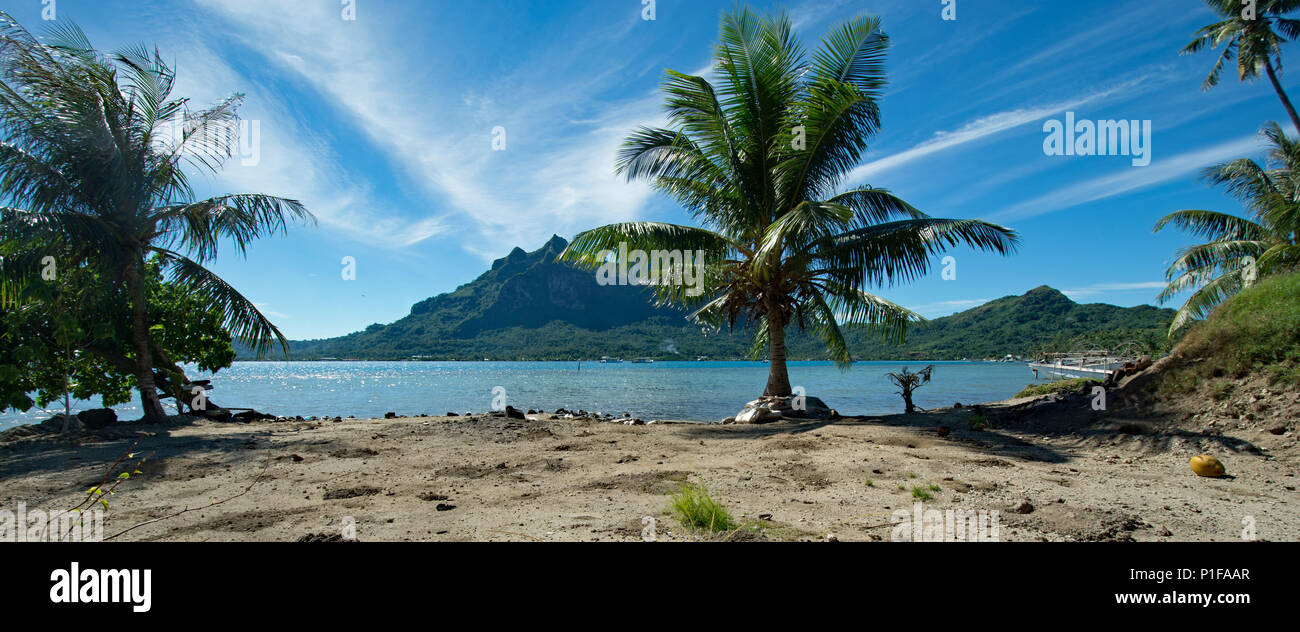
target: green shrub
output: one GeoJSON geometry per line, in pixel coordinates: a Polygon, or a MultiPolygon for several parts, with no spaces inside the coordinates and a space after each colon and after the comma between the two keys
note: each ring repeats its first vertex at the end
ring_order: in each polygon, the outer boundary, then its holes
{"type": "Polygon", "coordinates": [[[1077,378],[1073,379],[1064,379],[1045,384],[1029,384],[1013,397],[1017,398],[1038,396],[1056,393],[1070,392],[1077,391],[1084,386],[1090,386],[1096,384],[1101,384],[1101,382],[1087,378],[1077,378]]]}

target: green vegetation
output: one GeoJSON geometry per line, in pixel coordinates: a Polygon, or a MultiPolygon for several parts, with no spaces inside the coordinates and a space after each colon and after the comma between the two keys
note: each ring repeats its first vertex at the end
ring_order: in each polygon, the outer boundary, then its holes
{"type": "Polygon", "coordinates": [[[973,431],[982,431],[988,429],[988,418],[983,414],[978,414],[978,413],[971,416],[968,420],[968,428],[973,431]]]}
{"type": "Polygon", "coordinates": [[[44,340],[5,351],[6,405],[26,404],[13,390],[35,386],[43,400],[54,390],[47,375],[28,375],[27,365],[41,365],[61,352],[67,389],[104,390],[111,399],[120,397],[122,382],[98,385],[83,363],[94,363],[131,377],[142,398],[145,421],[160,423],[165,417],[157,387],[185,382],[169,352],[194,344],[214,343],[218,354],[230,343],[198,322],[212,340],[164,339],[191,317],[150,313],[154,292],[177,290],[176,301],[196,296],[198,314],[218,315],[219,324],[262,353],[277,340],[287,352],[286,340],[252,303],[207,268],[223,241],[242,253],[255,238],[285,230],[288,221],[312,219],[298,201],[262,195],[226,195],[198,201],[189,183],[197,173],[215,173],[237,147],[238,94],[207,110],[191,111],[187,99],[171,98],[176,75],[159,54],[140,45],[109,54],[95,50],[79,27],[61,20],[41,43],[7,15],[0,12],[0,73],[4,83],[0,104],[0,179],[4,186],[0,220],[0,299],[7,335],[44,334],[44,340]],[[90,302],[70,316],[61,311],[84,300],[90,302]],[[156,266],[167,283],[152,281],[150,266],[156,266]],[[77,282],[62,282],[68,274],[77,282]]]}
{"type": "Polygon", "coordinates": [[[703,252],[702,284],[662,283],[651,286],[659,302],[690,308],[694,322],[715,330],[734,329],[737,323],[754,327],[751,357],[766,352],[771,364],[764,395],[789,396],[786,329],[792,325],[817,337],[834,361],[846,366],[853,358],[842,328],[868,328],[883,339],[902,340],[908,324],[921,320],[916,314],[865,290],[907,281],[926,275],[934,255],[959,244],[1002,254],[1013,252],[1019,240],[1014,231],[982,221],[932,218],[884,189],[861,184],[836,195],[880,128],[878,96],[886,80],[884,60],[889,41],[875,16],[858,16],[829,31],[813,56],[805,53],[787,15],[762,18],[743,6],[723,16],[713,69],[717,81],[668,70],[664,82],[669,128],[640,128],[628,137],[618,158],[618,172],[631,180],[643,180],[680,203],[700,221],[701,227],[649,222],[610,224],[579,233],[560,258],[595,271],[605,265],[612,254],[630,250],[703,252]]]}
{"type": "MultiPolygon", "coordinates": [[[[1183,359],[1159,376],[1163,389],[1179,392],[1199,390],[1207,383],[1220,378],[1239,379],[1255,375],[1266,375],[1272,383],[1300,388],[1300,272],[1262,279],[1256,286],[1244,290],[1215,309],[1208,319],[1192,326],[1177,349],[1183,359]]],[[[1230,386],[1218,381],[1212,388],[1211,395],[1225,396],[1230,386]]]]}
{"type": "Polygon", "coordinates": [[[868,478],[865,481],[865,485],[868,487],[874,487],[875,484],[873,480],[874,479],[868,478]]]}
{"type": "Polygon", "coordinates": [[[1076,378],[1072,379],[1063,379],[1045,384],[1032,384],[1028,385],[1013,397],[1017,398],[1039,396],[1048,394],[1074,392],[1086,386],[1101,385],[1099,381],[1088,378],[1076,378]]]}
{"type": "Polygon", "coordinates": [[[1207,177],[1213,184],[1225,186],[1228,192],[1239,199],[1250,213],[1250,219],[1208,210],[1181,210],[1162,218],[1155,226],[1157,232],[1170,225],[1186,230],[1196,237],[1209,239],[1208,243],[1182,248],[1166,273],[1169,283],[1158,298],[1164,303],[1183,291],[1196,288],[1177,314],[1170,328],[1170,336],[1195,320],[1203,319],[1222,301],[1253,285],[1259,278],[1294,270],[1300,265],[1300,178],[1300,142],[1288,139],[1276,123],[1271,123],[1263,130],[1271,145],[1268,168],[1246,158],[1218,165],[1207,171],[1207,177]]]}
{"type": "MultiPolygon", "coordinates": [[[[13,309],[0,308],[0,407],[27,411],[33,406],[45,407],[63,397],[86,399],[98,394],[108,406],[128,402],[135,383],[134,364],[128,359],[132,353],[128,300],[121,289],[99,282],[97,273],[87,267],[63,271],[56,280],[31,284],[25,290],[23,304],[13,309]]],[[[180,365],[194,365],[210,373],[229,366],[236,356],[221,311],[185,286],[163,280],[158,262],[149,261],[143,278],[149,299],[149,336],[154,358],[156,387],[188,405],[194,396],[181,390],[186,381],[180,365]]]]}
{"type": "Polygon", "coordinates": [[[1295,0],[1260,0],[1247,3],[1240,0],[1206,0],[1206,5],[1223,20],[1197,30],[1195,39],[1182,50],[1185,55],[1223,46],[1223,51],[1201,86],[1207,90],[1217,85],[1224,68],[1229,65],[1236,67],[1240,81],[1255,80],[1263,69],[1297,131],[1300,132],[1300,119],[1291,101],[1281,86],[1277,73],[1281,66],[1281,44],[1300,34],[1300,23],[1285,16],[1296,11],[1300,6],[1295,0]]]}
{"type": "Polygon", "coordinates": [[[703,486],[691,483],[683,483],[678,493],[670,495],[671,509],[673,514],[685,528],[718,532],[735,530],[738,526],[730,513],[719,503],[710,497],[703,486]]]}
{"type": "Polygon", "coordinates": [[[928,489],[918,486],[912,488],[911,493],[913,498],[924,501],[932,500],[934,496],[928,489]]]}

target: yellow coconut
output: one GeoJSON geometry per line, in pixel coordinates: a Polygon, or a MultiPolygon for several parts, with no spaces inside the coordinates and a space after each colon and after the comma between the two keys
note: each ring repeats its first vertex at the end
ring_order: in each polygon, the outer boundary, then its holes
{"type": "Polygon", "coordinates": [[[1222,477],[1225,473],[1225,468],[1215,457],[1207,455],[1199,455],[1191,458],[1190,463],[1190,467],[1197,475],[1205,477],[1222,477]]]}

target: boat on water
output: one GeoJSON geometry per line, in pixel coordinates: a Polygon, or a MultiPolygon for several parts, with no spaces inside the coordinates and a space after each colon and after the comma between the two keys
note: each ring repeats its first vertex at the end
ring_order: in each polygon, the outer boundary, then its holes
{"type": "Polygon", "coordinates": [[[1116,373],[1136,365],[1149,356],[1144,356],[1133,345],[1125,345],[1115,349],[1103,349],[1044,354],[1038,361],[1027,364],[1036,377],[1043,376],[1068,379],[1089,378],[1106,381],[1116,373]]]}
{"type": "Polygon", "coordinates": [[[656,360],[649,358],[637,358],[631,362],[639,364],[650,363],[654,363],[656,360]]]}
{"type": "Polygon", "coordinates": [[[622,363],[623,361],[622,359],[610,357],[611,356],[602,356],[600,359],[600,363],[622,363]]]}

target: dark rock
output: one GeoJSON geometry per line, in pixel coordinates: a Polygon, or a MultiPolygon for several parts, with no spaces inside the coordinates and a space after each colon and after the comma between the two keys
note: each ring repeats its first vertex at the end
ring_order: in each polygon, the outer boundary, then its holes
{"type": "Polygon", "coordinates": [[[1032,513],[1035,509],[1034,505],[1027,500],[1022,502],[1011,510],[1018,514],[1027,514],[1032,513]]]}
{"type": "Polygon", "coordinates": [[[526,419],[524,412],[517,409],[512,406],[506,406],[505,413],[508,418],[517,419],[526,419]]]}
{"type": "MultiPolygon", "coordinates": [[[[65,425],[65,415],[57,415],[44,421],[39,426],[42,432],[49,433],[62,433],[65,425]]],[[[67,419],[68,423],[68,433],[77,433],[84,432],[86,428],[85,424],[79,417],[75,415],[67,419]]]]}
{"type": "Polygon", "coordinates": [[[387,412],[383,415],[385,419],[393,419],[397,418],[397,413],[395,412],[387,412]]]}
{"type": "Polygon", "coordinates": [[[440,512],[452,510],[457,507],[454,505],[443,503],[441,503],[435,506],[435,510],[440,512]]]}
{"type": "Polygon", "coordinates": [[[243,412],[233,415],[233,420],[241,422],[251,422],[271,419],[275,419],[274,415],[259,412],[254,410],[243,412]]]}
{"type": "Polygon", "coordinates": [[[114,410],[107,408],[102,408],[83,411],[77,414],[77,418],[88,428],[92,430],[103,428],[117,421],[117,415],[114,410]]]}
{"type": "Polygon", "coordinates": [[[448,411],[445,416],[450,417],[456,417],[460,416],[457,413],[448,411]]]}

